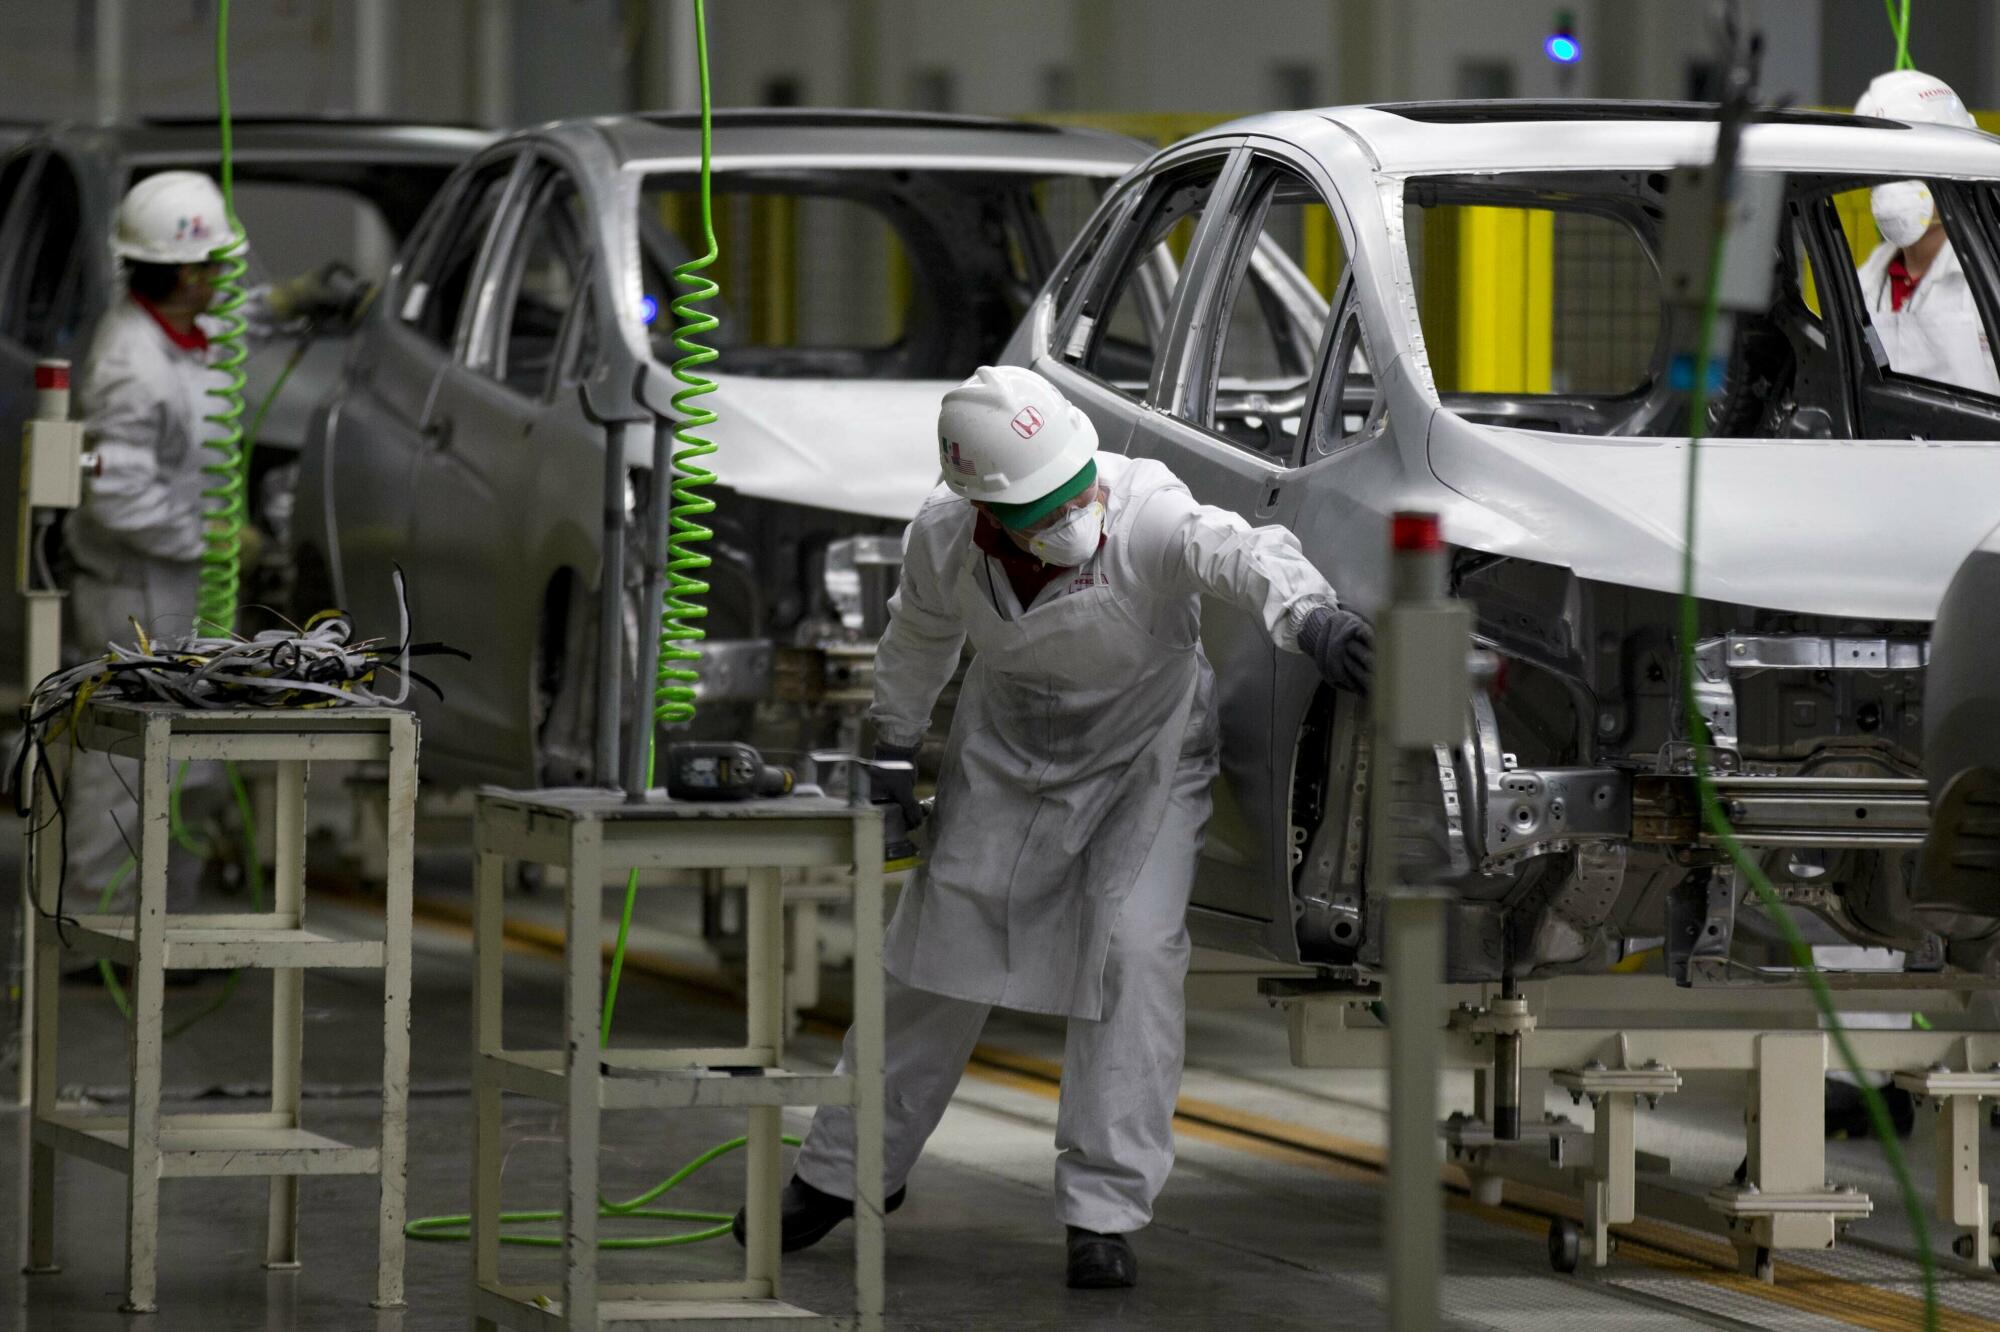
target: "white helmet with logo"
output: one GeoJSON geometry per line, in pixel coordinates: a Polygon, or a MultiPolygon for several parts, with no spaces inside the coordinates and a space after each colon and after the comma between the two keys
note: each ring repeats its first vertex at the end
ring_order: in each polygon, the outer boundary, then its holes
{"type": "Polygon", "coordinates": [[[1876,75],[1853,109],[1859,115],[1964,128],[1977,128],[1975,120],[1954,90],[1941,80],[1917,70],[1907,69],[1876,75]]]}
{"type": "Polygon", "coordinates": [[[113,249],[119,257],[143,263],[168,264],[200,263],[208,260],[213,250],[236,240],[221,192],[210,176],[195,171],[165,171],[147,177],[130,188],[117,210],[113,249]]]}
{"type": "MultiPolygon", "coordinates": [[[[1030,369],[1007,366],[984,366],[943,397],[939,417],[939,454],[944,481],[957,494],[995,507],[1012,527],[1036,520],[1022,515],[1065,489],[1094,461],[1098,441],[1093,422],[1048,380],[1030,369]]],[[[1068,499],[1064,496],[1045,506],[1050,509],[1068,499]]]]}

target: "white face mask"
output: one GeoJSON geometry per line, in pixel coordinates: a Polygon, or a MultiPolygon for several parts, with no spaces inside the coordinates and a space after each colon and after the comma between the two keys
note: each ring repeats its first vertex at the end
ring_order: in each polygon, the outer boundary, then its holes
{"type": "Polygon", "coordinates": [[[1069,511],[1061,520],[1034,534],[1028,542],[1028,550],[1046,564],[1061,567],[1072,567],[1082,564],[1099,550],[1106,510],[1100,502],[1094,501],[1082,508],[1069,511]]]}
{"type": "Polygon", "coordinates": [[[1905,180],[1873,187],[1870,194],[1871,210],[1882,237],[1899,249],[1910,246],[1920,239],[1937,219],[1933,198],[1923,181],[1905,180]]]}

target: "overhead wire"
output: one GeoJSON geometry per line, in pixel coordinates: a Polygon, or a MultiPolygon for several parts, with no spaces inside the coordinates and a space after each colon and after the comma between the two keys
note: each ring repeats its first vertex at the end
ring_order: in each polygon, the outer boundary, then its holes
{"type": "Polygon", "coordinates": [[[1895,59],[1893,68],[1897,70],[1907,70],[1915,67],[1909,51],[1909,33],[1911,0],[1884,0],[1885,7],[1892,33],[1895,39],[1895,59]]]}

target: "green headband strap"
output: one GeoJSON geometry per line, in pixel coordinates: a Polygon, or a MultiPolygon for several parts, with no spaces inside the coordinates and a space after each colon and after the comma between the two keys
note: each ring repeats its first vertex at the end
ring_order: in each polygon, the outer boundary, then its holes
{"type": "Polygon", "coordinates": [[[989,503],[987,507],[1002,526],[1016,531],[1027,528],[1094,486],[1097,480],[1097,470],[1093,458],[1067,481],[1049,493],[1035,500],[1017,504],[989,503]]]}

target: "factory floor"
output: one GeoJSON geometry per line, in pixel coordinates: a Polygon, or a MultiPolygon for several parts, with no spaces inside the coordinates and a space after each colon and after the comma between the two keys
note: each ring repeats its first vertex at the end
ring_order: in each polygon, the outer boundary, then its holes
{"type": "MultiPolygon", "coordinates": [[[[1383,1180],[1372,1162],[1384,1136],[1381,1078],[1296,1070],[1287,1063],[1281,1015],[1254,1007],[1191,1014],[1177,1164],[1150,1229],[1136,1238],[1142,1281],[1131,1292],[1070,1292],[1062,1286],[1063,1238],[1050,1201],[1060,1028],[1040,1021],[997,1018],[888,1228],[891,1328],[1364,1329],[1385,1325],[1383,1180]]],[[[461,1243],[412,1243],[406,1311],[371,1310],[376,1192],[371,1180],[308,1179],[303,1186],[300,1271],[267,1274],[260,1266],[266,1193],[260,1180],[170,1181],[165,1186],[158,1314],[121,1316],[123,1177],[71,1158],[59,1164],[59,1275],[19,1276],[20,1209],[8,1211],[6,1265],[0,1269],[0,1328],[42,1332],[464,1329],[470,1255],[461,1243]]],[[[1920,1327],[1916,1276],[1890,1182],[1873,1147],[1834,1143],[1831,1172],[1874,1193],[1878,1211],[1838,1252],[1783,1260],[1774,1286],[1735,1274],[1718,1239],[1656,1224],[1634,1231],[1604,1273],[1556,1277],[1546,1261],[1544,1215],[1452,1198],[1442,1307],[1450,1328],[1569,1329],[1920,1327]]],[[[469,1194],[469,943],[462,862],[426,856],[416,942],[409,1194],[411,1216],[465,1211],[469,1194]]],[[[371,976],[322,974],[306,984],[307,1126],[340,1139],[372,1140],[380,1056],[379,989],[371,976]]],[[[715,1045],[741,1020],[725,998],[700,982],[699,949],[648,901],[617,1014],[620,1042],[715,1045]]],[[[168,1109],[251,1107],[267,1090],[267,979],[248,975],[225,1007],[171,1043],[168,1109]]],[[[607,1117],[606,1196],[633,1195],[739,1127],[726,1111],[607,1117]]],[[[1641,1147],[1670,1155],[1692,1187],[1726,1178],[1741,1150],[1727,1085],[1698,1083],[1643,1121],[1641,1147]]],[[[555,1045],[561,1019],[557,960],[542,942],[560,904],[546,892],[511,899],[518,938],[508,957],[509,1044],[555,1045]]],[[[64,989],[62,1082],[70,1093],[115,1106],[123,1096],[125,1043],[121,1021],[101,987],[72,981],[64,989]]],[[[504,1206],[551,1207],[560,1199],[561,1120],[550,1106],[508,1101],[504,1206]]],[[[816,1248],[785,1259],[784,1297],[830,1313],[850,1307],[851,1229],[844,1227],[816,1248]]],[[[726,1241],[608,1255],[610,1279],[650,1280],[727,1274],[741,1254],[726,1241]]],[[[1957,1270],[1943,1280],[1946,1329],[2000,1328],[2000,1281],[1957,1270]]],[[[725,1158],[684,1184],[660,1205],[730,1211],[743,1184],[737,1158],[725,1158]]],[[[323,892],[311,900],[316,929],[379,929],[367,898],[323,892]]],[[[27,1130],[19,1112],[0,1112],[0,1192],[20,1196],[27,1130]]],[[[831,1025],[809,1023],[793,1047],[797,1064],[830,1064],[838,1037],[831,1025]]],[[[510,1277],[553,1279],[550,1251],[511,1247],[503,1255],[510,1277]]],[[[221,980],[168,994],[172,1013],[191,1011],[216,996],[221,980]]],[[[1929,1127],[1921,1124],[1910,1155],[1928,1177],[1929,1127]]],[[[1446,1107],[1467,1101],[1468,1087],[1450,1082],[1446,1107]]]]}

